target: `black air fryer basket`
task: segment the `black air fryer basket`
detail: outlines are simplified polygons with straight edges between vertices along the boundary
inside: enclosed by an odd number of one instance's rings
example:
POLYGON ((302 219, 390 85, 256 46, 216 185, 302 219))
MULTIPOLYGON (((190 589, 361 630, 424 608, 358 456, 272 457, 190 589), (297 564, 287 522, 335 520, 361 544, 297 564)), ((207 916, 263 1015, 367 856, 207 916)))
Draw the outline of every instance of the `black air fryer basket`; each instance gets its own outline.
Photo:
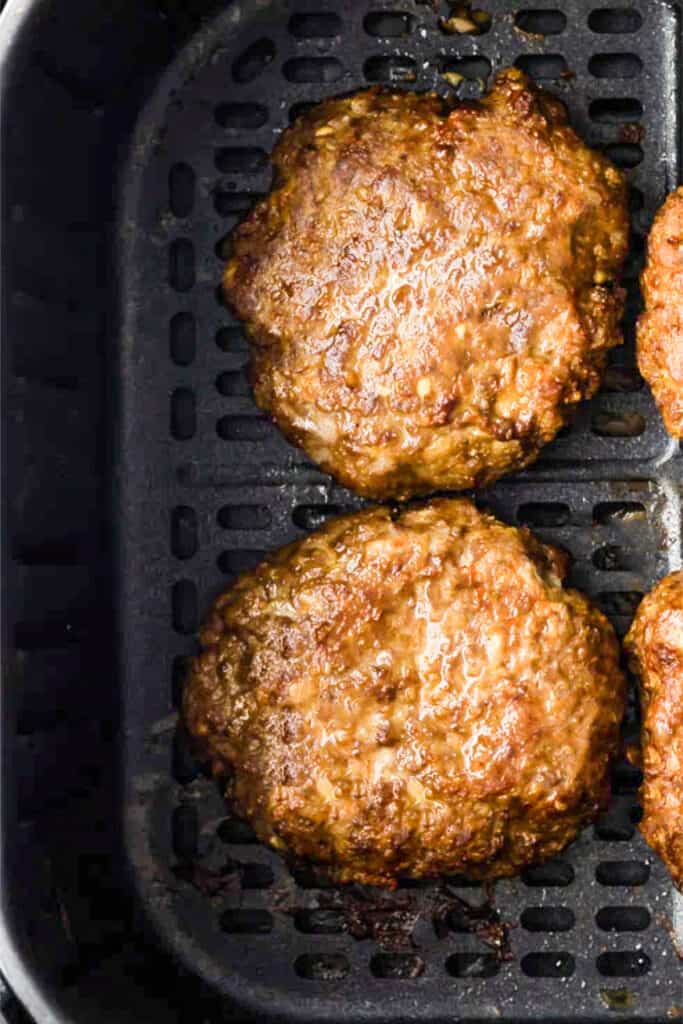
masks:
MULTIPOLYGON (((8 0, 0 19, 2 133, 3 618, 0 967, 8 987, 0 990, 7 1018, 54 1022, 214 1022, 271 1017, 295 1021, 612 1020, 667 1021, 683 1015, 683 901, 637 832, 639 772, 624 762, 615 766, 611 809, 556 861, 495 886, 498 930, 475 924, 486 889, 452 878, 449 911, 438 915, 435 886, 407 885, 392 896, 328 890, 312 870, 292 875, 226 808, 215 786, 196 767, 176 729, 180 686, 199 620, 217 593, 267 552, 361 502, 311 465, 255 407, 245 379, 245 337, 218 294, 226 236, 270 183, 269 151, 291 119, 310 103, 372 83, 450 93, 457 72, 460 97, 478 97, 497 69, 515 63, 564 100, 581 135, 629 171, 633 223, 625 346, 613 353, 604 388, 531 468, 477 497, 507 521, 525 524, 573 554, 572 583, 596 598, 623 635, 642 594, 680 562, 680 459, 635 368, 633 334, 645 234, 656 208, 679 180, 681 44, 679 6, 669 0, 479 0, 493 20, 483 35, 445 35, 438 22, 449 6, 406 0, 37 0, 8 0), (361 924, 384 915, 391 925, 381 936, 361 924)), ((634 703, 626 725, 627 739, 638 727, 634 703)))

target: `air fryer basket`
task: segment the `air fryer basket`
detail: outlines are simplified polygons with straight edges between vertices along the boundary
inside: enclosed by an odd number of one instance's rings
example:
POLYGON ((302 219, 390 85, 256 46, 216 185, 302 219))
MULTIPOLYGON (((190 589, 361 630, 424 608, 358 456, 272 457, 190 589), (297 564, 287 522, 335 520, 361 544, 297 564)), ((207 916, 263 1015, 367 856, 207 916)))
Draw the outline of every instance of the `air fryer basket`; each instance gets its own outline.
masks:
MULTIPOLYGON (((458 96, 477 97, 496 70, 514 62, 566 101, 580 134, 629 170, 633 220, 625 346, 614 353, 604 387, 531 469, 476 497, 507 521, 524 523, 573 554, 572 583, 594 596, 623 635, 642 593, 680 562, 680 457, 635 369, 633 337, 644 236, 657 206, 679 180, 679 7, 667 0, 480 1, 493 20, 483 35, 444 34, 436 4, 407 0, 233 0, 224 4, 160 2, 9 3, 0 21, 6 32, 3 92, 3 368, 9 424, 4 450, 6 503, 3 597, 7 658, 3 682, 3 821, 1 966, 18 995, 37 1017, 175 1020, 273 1016, 297 1020, 668 1019, 683 1015, 683 914, 667 873, 636 832, 639 773, 624 761, 615 767, 612 807, 559 860, 496 886, 494 904, 509 930, 509 957, 454 913, 434 927, 435 885, 406 886, 391 898, 407 923, 402 942, 352 937, 342 897, 323 888, 313 871, 293 875, 228 812, 214 784, 197 770, 176 728, 180 685, 197 626, 211 599, 243 569, 336 513, 362 504, 289 446, 252 402, 245 377, 246 340, 217 292, 227 235, 270 182, 268 154, 286 124, 307 104, 372 83, 452 93, 444 72, 461 74, 458 96), (165 69, 149 96, 147 81, 165 69)), ((448 891, 475 906, 486 900, 484 889, 453 878, 448 891)), ((356 891, 350 898, 372 917, 377 894, 356 891)), ((625 727, 627 739, 638 730, 634 700, 625 727)))

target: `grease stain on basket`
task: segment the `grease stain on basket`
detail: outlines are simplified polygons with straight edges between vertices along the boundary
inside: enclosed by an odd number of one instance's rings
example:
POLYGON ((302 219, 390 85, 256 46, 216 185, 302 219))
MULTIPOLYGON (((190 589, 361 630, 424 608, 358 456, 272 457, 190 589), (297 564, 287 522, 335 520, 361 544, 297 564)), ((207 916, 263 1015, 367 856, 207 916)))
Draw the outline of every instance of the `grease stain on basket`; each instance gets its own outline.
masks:
POLYGON ((614 989, 600 989, 600 999, 609 1010, 616 1012, 622 1012, 636 1007, 637 999, 635 993, 627 988, 616 988, 614 989))

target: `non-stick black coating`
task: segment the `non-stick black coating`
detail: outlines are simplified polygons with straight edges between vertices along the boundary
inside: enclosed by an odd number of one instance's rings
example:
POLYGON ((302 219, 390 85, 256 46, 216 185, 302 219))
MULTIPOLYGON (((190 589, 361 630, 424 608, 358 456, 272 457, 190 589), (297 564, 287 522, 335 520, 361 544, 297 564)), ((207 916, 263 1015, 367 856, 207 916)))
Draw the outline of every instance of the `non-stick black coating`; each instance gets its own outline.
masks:
MULTIPOLYGON (((349 2, 333 4, 234 4, 196 38, 167 75, 140 121, 126 181, 122 239, 125 402, 121 507, 124 512, 122 604, 126 656, 128 837, 141 898, 159 932, 190 969, 261 1014, 274 1010, 302 1019, 386 1020, 540 1016, 611 1017, 620 997, 646 1017, 665 1016, 681 990, 681 973, 666 926, 674 914, 671 882, 635 831, 637 775, 624 764, 617 767, 613 808, 595 830, 588 830, 556 866, 496 886, 495 905, 511 929, 511 959, 502 961, 478 935, 434 928, 429 887, 400 893, 416 916, 411 943, 387 950, 349 935, 349 908, 336 918, 309 916, 328 900, 316 887, 296 886, 282 861, 258 845, 236 843, 216 788, 176 754, 176 779, 167 773, 184 658, 194 650, 196 625, 211 599, 243 569, 338 511, 358 507, 359 500, 338 487, 288 445, 252 403, 244 373, 247 351, 243 333, 216 296, 228 233, 271 180, 267 153, 301 105, 376 82, 449 93, 445 70, 465 75, 459 95, 478 96, 495 70, 516 61, 566 101, 581 135, 631 169, 634 239, 626 283, 630 296, 626 346, 615 354, 606 387, 529 471, 477 496, 508 521, 526 523, 573 554, 572 582, 596 597, 623 633, 643 591, 678 561, 678 457, 634 368, 633 323, 638 301, 637 274, 644 233, 654 210, 677 180, 676 17, 667 4, 634 4, 627 13, 596 11, 584 1, 523 13, 509 3, 487 3, 493 24, 481 36, 444 34, 431 4, 349 2), (238 864, 223 883, 214 878, 230 861, 238 864)), ((455 886, 457 896, 480 901, 480 890, 455 886)), ((379 913, 370 893, 368 915, 379 913)), ((633 709, 627 730, 638 728, 633 709)))
MULTIPOLYGON (((634 249, 628 268, 627 345, 615 354, 606 387, 530 471, 478 496, 509 522, 523 522, 573 553, 572 582, 600 600, 622 634, 642 592, 680 560, 680 461, 634 369, 633 334, 644 235, 657 205, 679 179, 679 16, 675 4, 642 0, 605 12, 607 1, 480 2, 494 17, 484 36, 444 35, 437 22, 448 6, 404 0, 178 2, 163 0, 19 3, 9 0, 14 35, 3 68, 3 396, 10 414, 4 457, 5 511, 3 588, 7 665, 3 681, 3 838, 0 960, 10 982, 38 1019, 236 1020, 235 1001, 257 1016, 360 1021, 483 1019, 672 1019, 683 1005, 683 976, 672 940, 677 908, 669 877, 635 832, 637 771, 618 765, 612 810, 554 865, 496 887, 495 906, 510 929, 511 960, 501 959, 478 931, 462 931, 462 913, 436 913, 434 887, 399 890, 404 923, 415 913, 411 945, 386 950, 349 934, 354 914, 370 924, 387 909, 374 893, 355 893, 336 911, 311 872, 293 878, 228 812, 174 731, 184 658, 194 650, 194 627, 213 596, 260 556, 357 501, 309 465, 255 410, 244 383, 244 336, 217 299, 223 239, 270 179, 265 156, 299 105, 380 80, 400 87, 449 89, 443 71, 465 74, 461 95, 475 97, 488 73, 517 60, 566 101, 582 135, 632 166, 634 249), (144 103, 149 84, 166 67, 158 87, 144 103)), ((450 894, 477 904, 485 894, 456 880, 450 894)), ((638 728, 634 706, 625 732, 638 728)))

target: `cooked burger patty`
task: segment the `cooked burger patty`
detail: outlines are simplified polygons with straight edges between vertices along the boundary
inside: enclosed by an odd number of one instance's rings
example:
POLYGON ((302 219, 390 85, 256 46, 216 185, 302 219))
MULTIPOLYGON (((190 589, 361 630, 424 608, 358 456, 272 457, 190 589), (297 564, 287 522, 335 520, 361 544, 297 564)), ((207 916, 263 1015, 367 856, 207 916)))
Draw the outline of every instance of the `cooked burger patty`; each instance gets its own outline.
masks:
POLYGON ((631 655, 634 669, 640 676, 643 717, 642 742, 644 781, 640 795, 644 813, 640 828, 646 840, 666 863, 677 885, 683 890, 683 572, 677 572, 662 580, 641 603, 633 624, 624 642, 631 655))
POLYGON ((638 362, 641 373, 651 387, 668 432, 675 437, 683 437, 683 188, 669 196, 656 218, 649 236, 647 262, 641 281, 645 307, 638 326, 638 362))
POLYGON ((565 108, 515 69, 500 74, 486 99, 452 108, 434 94, 388 93, 376 89, 322 103, 285 132, 273 155, 277 186, 237 230, 223 282, 226 298, 246 324, 253 343, 252 379, 257 403, 273 415, 285 434, 338 479, 363 495, 398 497, 482 485, 532 461, 566 421, 575 404, 596 391, 608 348, 621 343, 622 292, 616 285, 627 247, 626 190, 623 175, 603 156, 588 149, 568 125, 565 108))
POLYGON ((244 576, 217 601, 201 634, 202 652, 190 670, 184 701, 184 718, 204 757, 229 778, 227 793, 239 813, 251 820, 259 837, 280 851, 326 864, 333 879, 393 886, 398 876, 426 877, 463 872, 478 879, 513 874, 525 865, 557 854, 603 806, 608 795, 608 763, 616 745, 625 692, 615 636, 605 617, 577 592, 562 589, 565 557, 524 530, 507 527, 464 500, 444 499, 396 514, 383 507, 332 520, 322 530, 290 546, 244 576))

